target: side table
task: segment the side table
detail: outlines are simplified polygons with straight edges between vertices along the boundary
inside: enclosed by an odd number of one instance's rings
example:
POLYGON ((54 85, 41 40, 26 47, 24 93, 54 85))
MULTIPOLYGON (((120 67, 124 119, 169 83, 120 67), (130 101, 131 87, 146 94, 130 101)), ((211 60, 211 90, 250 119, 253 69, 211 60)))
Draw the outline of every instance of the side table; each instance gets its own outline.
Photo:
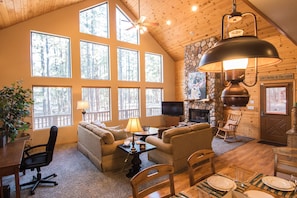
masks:
POLYGON ((161 127, 159 128, 158 129, 158 138, 160 138, 161 140, 162 136, 162 135, 164 131, 169 129, 173 127, 161 127))
POLYGON ((133 177, 134 175, 138 173, 141 167, 140 164, 141 164, 141 160, 139 157, 140 154, 144 152, 150 151, 151 150, 156 149, 156 146, 153 145, 142 141, 137 141, 140 143, 138 144, 135 143, 135 145, 136 151, 134 152, 131 151, 132 146, 131 142, 129 146, 126 146, 122 144, 117 146, 119 147, 118 148, 133 156, 132 161, 131 160, 132 165, 129 171, 126 175, 129 178, 133 177), (141 147, 140 146, 140 145, 146 145, 141 147))

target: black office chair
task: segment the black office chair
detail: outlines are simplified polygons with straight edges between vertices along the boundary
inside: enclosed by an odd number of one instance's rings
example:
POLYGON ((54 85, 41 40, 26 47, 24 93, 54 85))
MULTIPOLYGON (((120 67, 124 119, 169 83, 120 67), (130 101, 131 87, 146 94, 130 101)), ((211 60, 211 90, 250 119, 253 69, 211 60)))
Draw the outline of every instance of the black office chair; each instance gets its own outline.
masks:
POLYGON ((23 157, 20 168, 20 171, 25 172, 26 169, 31 169, 32 172, 35 168, 37 171, 37 177, 33 176, 33 181, 26 183, 20 185, 21 187, 29 185, 33 185, 33 186, 30 192, 32 196, 33 195, 35 194, 35 189, 42 183, 58 185, 58 183, 54 181, 47 180, 53 177, 55 177, 58 175, 54 174, 50 175, 44 178, 41 177, 41 167, 49 165, 52 160, 55 145, 58 131, 58 129, 55 125, 50 128, 50 134, 47 145, 45 144, 33 146, 29 148, 24 151, 23 157), (32 153, 32 150, 37 149, 43 148, 43 151, 41 152, 36 153, 32 153), (30 154, 31 151, 32 154, 30 154))

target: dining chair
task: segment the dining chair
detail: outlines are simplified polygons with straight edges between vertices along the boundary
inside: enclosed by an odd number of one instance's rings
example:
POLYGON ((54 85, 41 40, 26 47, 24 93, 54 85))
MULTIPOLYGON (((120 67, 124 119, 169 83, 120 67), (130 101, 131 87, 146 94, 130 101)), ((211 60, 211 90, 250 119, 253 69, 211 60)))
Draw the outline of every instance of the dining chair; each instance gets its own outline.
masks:
POLYGON ((214 174, 215 172, 215 167, 213 161, 215 154, 212 149, 203 149, 195 152, 188 157, 187 162, 188 167, 188 171, 190 186, 192 186, 202 180, 214 174))
POLYGON ((165 195, 162 195, 162 197, 170 197, 174 195, 175 195, 174 180, 174 169, 173 165, 165 164, 157 164, 155 165, 154 165, 144 169, 131 178, 130 183, 132 187, 132 190, 133 198, 142 198, 153 193, 158 191, 162 189, 162 193, 163 192, 169 192, 165 195), (163 189, 167 189, 168 190, 163 190, 163 189))
POLYGON ((297 148, 287 147, 275 147, 274 149, 273 147, 274 157, 274 176, 277 176, 278 173, 280 173, 288 175, 293 175, 297 176, 297 148))
POLYGON ((234 141, 238 141, 236 137, 236 131, 238 126, 241 119, 242 114, 241 111, 233 111, 227 115, 227 119, 225 120, 219 120, 218 123, 218 128, 216 133, 216 137, 223 138, 225 142, 232 142, 227 138, 234 138, 234 141))

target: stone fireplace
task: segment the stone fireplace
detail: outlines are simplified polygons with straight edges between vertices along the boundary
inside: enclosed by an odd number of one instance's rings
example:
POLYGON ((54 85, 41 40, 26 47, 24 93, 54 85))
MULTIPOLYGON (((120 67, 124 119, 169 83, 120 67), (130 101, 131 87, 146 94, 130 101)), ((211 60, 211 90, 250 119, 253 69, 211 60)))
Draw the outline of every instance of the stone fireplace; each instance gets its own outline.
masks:
POLYGON ((213 127, 217 126, 217 120, 223 119, 223 105, 220 99, 220 94, 222 90, 220 74, 212 73, 206 73, 206 98, 193 98, 189 96, 191 86, 189 77, 192 72, 198 72, 197 69, 200 59, 205 51, 210 48, 215 44, 217 40, 213 37, 185 46, 185 62, 184 60, 185 67, 185 83, 184 96, 185 100, 184 104, 185 110, 185 120, 186 122, 195 120, 197 118, 199 122, 200 116, 193 118, 193 112, 200 112, 205 115, 207 114, 208 118, 208 123, 213 127))
POLYGON ((209 110, 193 109, 189 109, 189 121, 192 122, 198 122, 196 123, 205 122, 209 122, 210 118, 209 120, 209 110))

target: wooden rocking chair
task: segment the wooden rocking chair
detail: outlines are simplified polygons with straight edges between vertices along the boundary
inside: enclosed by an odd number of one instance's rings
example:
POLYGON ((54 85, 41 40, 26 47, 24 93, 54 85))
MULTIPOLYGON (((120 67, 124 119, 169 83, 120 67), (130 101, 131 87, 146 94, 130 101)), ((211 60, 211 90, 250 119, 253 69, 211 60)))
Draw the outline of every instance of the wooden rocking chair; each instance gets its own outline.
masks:
POLYGON ((227 119, 226 121, 218 121, 218 129, 216 135, 217 137, 222 138, 223 138, 225 142, 232 142, 239 141, 236 137, 236 131, 240 121, 242 114, 240 111, 235 111, 237 112, 232 112, 228 114, 227 119), (234 138, 234 141, 229 141, 228 138, 234 138))

